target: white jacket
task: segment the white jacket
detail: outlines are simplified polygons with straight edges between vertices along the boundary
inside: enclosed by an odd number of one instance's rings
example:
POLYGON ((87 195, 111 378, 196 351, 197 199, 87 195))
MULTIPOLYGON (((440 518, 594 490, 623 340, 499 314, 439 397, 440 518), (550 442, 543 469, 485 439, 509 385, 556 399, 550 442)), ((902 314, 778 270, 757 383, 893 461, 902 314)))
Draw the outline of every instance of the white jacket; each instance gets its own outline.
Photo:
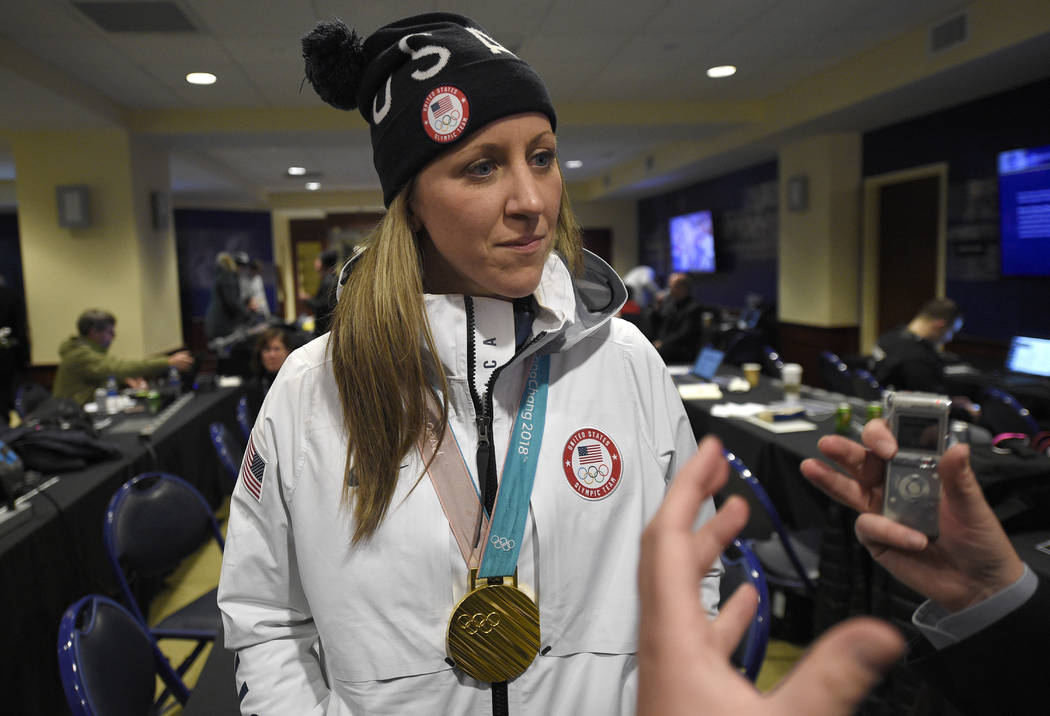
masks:
MULTIPOLYGON (((450 612, 466 591, 466 568, 430 480, 416 482, 423 466, 416 450, 402 458, 401 478, 384 521, 372 538, 351 547, 352 513, 340 500, 346 442, 325 336, 292 353, 269 391, 257 422, 233 498, 219 590, 227 647, 238 654, 237 682, 243 715, 288 716, 295 714, 491 714, 491 690, 446 663, 445 636, 450 612)), ((539 308, 532 331, 537 338, 523 353, 551 352, 547 418, 519 565, 519 584, 537 597, 541 618, 541 654, 508 688, 510 714, 613 714, 634 712, 638 610, 636 576, 640 534, 661 501, 668 481, 696 447, 683 406, 661 359, 633 325, 610 317, 624 301, 625 289, 607 264, 588 254, 585 277, 574 281, 560 259, 551 255, 535 297, 539 308), (606 446, 601 453, 607 475, 588 483, 600 489, 588 496, 577 465, 576 443, 596 445, 595 436, 606 446)), ((462 296, 427 295, 424 302, 450 386, 450 423, 472 473, 477 437, 467 375, 467 315, 462 296)), ((518 356, 500 372, 492 387, 497 464, 501 466, 524 378, 524 356, 518 356)), ((713 613, 718 600, 717 564, 701 588, 704 605, 713 613)), ((708 500, 700 520, 710 519, 715 510, 708 500)))

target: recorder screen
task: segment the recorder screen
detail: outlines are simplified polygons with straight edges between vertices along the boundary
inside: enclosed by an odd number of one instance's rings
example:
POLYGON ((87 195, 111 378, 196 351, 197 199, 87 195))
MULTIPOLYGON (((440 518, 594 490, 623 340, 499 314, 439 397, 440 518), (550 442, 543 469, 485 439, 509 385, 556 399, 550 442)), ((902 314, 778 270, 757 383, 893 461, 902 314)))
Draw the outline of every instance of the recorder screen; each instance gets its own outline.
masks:
POLYGON ((899 416, 897 423, 898 427, 897 434, 898 445, 900 449, 909 449, 936 452, 938 448, 938 440, 939 420, 935 418, 908 416, 899 416))

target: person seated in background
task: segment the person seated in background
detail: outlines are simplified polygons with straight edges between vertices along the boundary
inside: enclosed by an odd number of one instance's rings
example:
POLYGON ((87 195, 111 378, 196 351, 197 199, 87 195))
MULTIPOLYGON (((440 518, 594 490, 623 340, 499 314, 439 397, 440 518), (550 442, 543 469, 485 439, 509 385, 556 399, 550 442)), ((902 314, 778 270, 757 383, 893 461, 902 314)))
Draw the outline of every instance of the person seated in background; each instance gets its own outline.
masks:
POLYGON ((281 326, 275 326, 267 329, 259 335, 254 347, 252 363, 253 374, 259 382, 264 396, 290 353, 303 342, 296 339, 291 330, 281 326))
POLYGON ((78 334, 67 339, 59 348, 61 360, 56 373, 52 393, 56 397, 69 398, 82 405, 93 400, 94 390, 103 385, 109 377, 136 383, 143 377, 162 376, 173 366, 181 372, 189 371, 193 364, 193 357, 187 350, 179 351, 167 356, 130 360, 118 358, 108 355, 108 351, 115 337, 116 318, 109 312, 90 308, 81 314, 77 322, 78 334))
POLYGON ((315 319, 314 336, 320 336, 329 331, 336 302, 336 291, 338 278, 336 267, 338 260, 338 253, 331 248, 322 252, 315 260, 315 268, 321 277, 316 293, 312 298, 305 291, 300 290, 299 296, 313 312, 315 319))
POLYGON ((693 299, 688 275, 681 273, 672 273, 668 280, 668 289, 666 295, 658 296, 647 316, 652 332, 652 343, 666 363, 690 363, 695 359, 702 341, 702 319, 703 307, 693 299))
POLYGON ((947 298, 936 298, 927 302, 907 325, 895 328, 879 338, 873 352, 874 361, 872 373, 882 386, 891 386, 898 390, 910 390, 937 393, 945 393, 943 368, 946 362, 942 352, 943 345, 949 342, 962 325, 963 318, 955 302, 947 298))

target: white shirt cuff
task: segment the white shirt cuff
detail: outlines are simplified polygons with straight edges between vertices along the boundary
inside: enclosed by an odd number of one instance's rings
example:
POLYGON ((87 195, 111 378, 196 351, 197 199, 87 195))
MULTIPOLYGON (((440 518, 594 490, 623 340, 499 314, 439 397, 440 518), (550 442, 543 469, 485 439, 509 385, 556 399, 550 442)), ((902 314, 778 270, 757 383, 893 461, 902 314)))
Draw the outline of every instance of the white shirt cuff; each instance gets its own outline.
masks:
POLYGON ((1025 563, 1024 572, 1017 581, 989 598, 955 613, 949 613, 934 601, 928 600, 921 604, 912 616, 912 622, 936 649, 943 649, 971 636, 1002 618, 1019 607, 1031 597, 1038 585, 1038 578, 1025 563))

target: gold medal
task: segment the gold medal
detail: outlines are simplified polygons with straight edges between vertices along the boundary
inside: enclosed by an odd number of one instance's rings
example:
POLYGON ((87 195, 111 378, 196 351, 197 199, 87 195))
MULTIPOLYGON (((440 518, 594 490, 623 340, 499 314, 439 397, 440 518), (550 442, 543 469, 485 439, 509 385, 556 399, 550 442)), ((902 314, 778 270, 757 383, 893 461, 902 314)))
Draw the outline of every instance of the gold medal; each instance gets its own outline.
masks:
POLYGON ((484 584, 477 586, 476 568, 470 570, 471 591, 456 605, 450 618, 447 635, 447 652, 458 668, 479 681, 494 683, 510 680, 523 673, 536 656, 540 642, 540 625, 538 605, 517 586, 516 576, 503 578, 504 584, 484 584))

